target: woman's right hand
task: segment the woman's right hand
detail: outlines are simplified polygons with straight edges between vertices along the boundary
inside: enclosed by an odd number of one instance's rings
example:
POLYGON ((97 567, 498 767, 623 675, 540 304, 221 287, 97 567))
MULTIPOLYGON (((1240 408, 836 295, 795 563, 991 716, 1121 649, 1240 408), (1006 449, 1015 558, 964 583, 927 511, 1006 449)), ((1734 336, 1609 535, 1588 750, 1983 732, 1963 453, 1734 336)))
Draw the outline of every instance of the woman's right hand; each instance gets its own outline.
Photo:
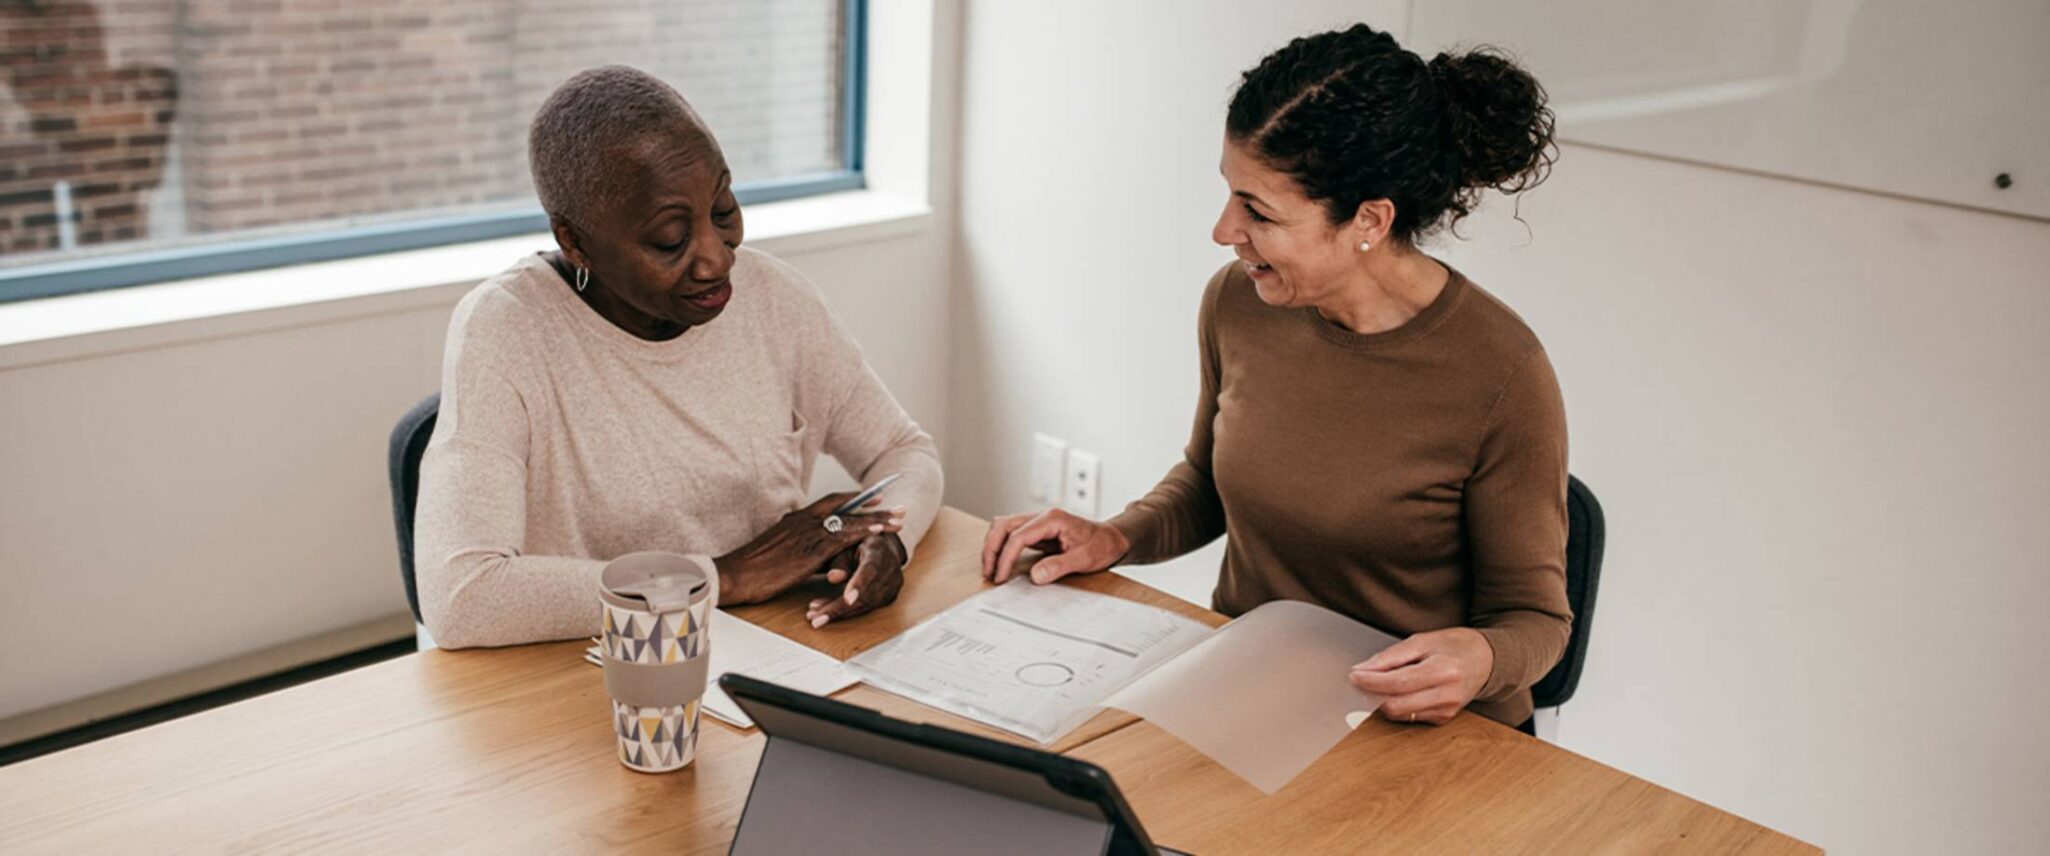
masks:
POLYGON ((982 561, 982 572, 985 579, 1000 584, 1010 580, 1021 552, 1029 547, 1050 554, 1031 565, 1029 576, 1035 584, 1049 583, 1069 574, 1097 572, 1111 567, 1129 552, 1130 543, 1121 531, 1110 525, 1080 517, 1059 509, 1050 509, 1042 512, 1001 517, 993 521, 986 538, 982 561))
POLYGON ((862 510, 840 515, 844 524, 838 532, 829 532, 823 524, 833 509, 857 495, 851 491, 827 495, 805 507, 790 512, 751 541, 732 552, 713 559, 720 576, 720 599, 722 604, 744 604, 769 600, 825 571, 828 561, 872 535, 902 531, 904 508, 870 511, 881 499, 871 500, 862 510))

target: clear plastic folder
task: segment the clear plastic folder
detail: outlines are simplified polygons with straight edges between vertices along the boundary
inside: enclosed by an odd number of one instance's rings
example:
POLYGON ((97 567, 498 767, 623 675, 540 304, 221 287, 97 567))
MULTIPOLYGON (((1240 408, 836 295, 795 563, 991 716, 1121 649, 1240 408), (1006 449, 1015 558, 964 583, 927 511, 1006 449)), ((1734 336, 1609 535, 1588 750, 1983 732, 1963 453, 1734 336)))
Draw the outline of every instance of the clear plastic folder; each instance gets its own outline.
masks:
POLYGON ((1382 698, 1357 689, 1348 681, 1350 667, 1398 641, 1392 636, 1321 607, 1294 601, 1265 603, 1207 636, 1202 642, 1110 695, 1105 704, 1134 714, 1171 733, 1268 794, 1275 793, 1335 745, 1380 705, 1382 698))

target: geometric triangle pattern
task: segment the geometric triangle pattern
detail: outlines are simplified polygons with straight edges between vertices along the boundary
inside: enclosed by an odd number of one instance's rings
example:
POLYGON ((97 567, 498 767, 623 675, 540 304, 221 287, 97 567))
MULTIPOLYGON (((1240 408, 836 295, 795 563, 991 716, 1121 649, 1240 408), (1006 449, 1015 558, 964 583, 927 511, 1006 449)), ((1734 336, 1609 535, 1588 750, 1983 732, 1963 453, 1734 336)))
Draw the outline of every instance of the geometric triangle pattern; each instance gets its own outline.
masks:
POLYGON ((694 700, 685 705, 663 708, 634 706, 613 701, 613 715, 620 759, 625 766, 638 771, 653 773, 669 772, 686 766, 694 759, 700 721, 698 701, 694 700))
POLYGON ((705 648, 708 613, 711 607, 710 599, 706 598, 688 608, 661 615, 604 604, 603 649, 607 657, 631 663, 655 664, 674 663, 701 655, 705 648))

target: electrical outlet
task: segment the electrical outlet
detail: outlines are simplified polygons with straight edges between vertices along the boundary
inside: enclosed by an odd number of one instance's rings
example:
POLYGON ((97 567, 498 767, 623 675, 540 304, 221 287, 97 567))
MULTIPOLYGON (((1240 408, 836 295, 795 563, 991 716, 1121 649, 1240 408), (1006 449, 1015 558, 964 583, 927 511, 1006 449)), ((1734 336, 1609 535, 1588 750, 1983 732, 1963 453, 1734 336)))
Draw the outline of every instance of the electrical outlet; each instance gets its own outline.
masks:
POLYGON ((1061 499, 1064 470, 1066 463, 1067 446, 1063 440, 1036 432, 1033 436, 1033 445, 1030 476, 1030 494, 1033 501, 1053 504, 1061 499))
POLYGON ((1093 519, 1098 516, 1101 472, 1101 462, 1096 454, 1077 449, 1067 453, 1066 471, 1062 493, 1061 506, 1071 513, 1093 519))

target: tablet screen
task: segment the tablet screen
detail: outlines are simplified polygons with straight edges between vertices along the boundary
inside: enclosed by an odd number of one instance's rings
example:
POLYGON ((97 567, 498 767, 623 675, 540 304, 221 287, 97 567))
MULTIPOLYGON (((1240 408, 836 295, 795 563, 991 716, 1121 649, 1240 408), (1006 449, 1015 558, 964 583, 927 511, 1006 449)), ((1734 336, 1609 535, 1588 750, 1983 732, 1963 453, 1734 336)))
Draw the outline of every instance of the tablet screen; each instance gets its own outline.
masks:
POLYGON ((769 738, 731 853, 738 854, 794 854, 811 852, 841 854, 975 853, 1008 854, 1105 853, 1112 828, 1108 821, 1084 817, 782 737, 769 738))
POLYGON ((769 737, 734 844, 734 853, 804 852, 828 849, 843 853, 975 852, 980 853, 1155 853, 1106 773, 1084 762, 934 726, 913 725, 864 709, 730 674, 720 682, 769 737))

